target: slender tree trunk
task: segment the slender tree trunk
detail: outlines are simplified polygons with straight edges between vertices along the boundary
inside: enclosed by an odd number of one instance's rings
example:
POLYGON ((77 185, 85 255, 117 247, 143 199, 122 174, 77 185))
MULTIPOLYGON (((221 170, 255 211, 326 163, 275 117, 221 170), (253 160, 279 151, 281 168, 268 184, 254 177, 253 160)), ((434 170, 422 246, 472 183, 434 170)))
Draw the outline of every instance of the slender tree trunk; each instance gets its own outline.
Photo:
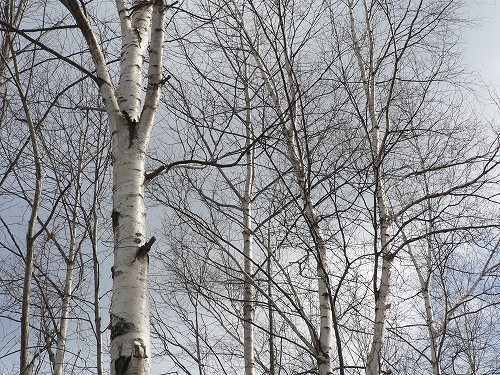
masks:
MULTIPOLYGON (((274 338, 275 340, 274 331, 274 324, 273 307, 271 303, 268 303, 269 335, 269 375, 275 375, 275 345, 274 338)), ((270 236, 270 232, 268 230, 268 241, 267 245, 268 249, 267 258, 268 256, 267 265, 268 289, 267 291, 269 300, 272 300, 272 282, 271 275, 272 269, 271 265, 272 253, 270 236)))
POLYGON ((76 237, 76 224, 78 221, 79 212, 78 207, 81 197, 81 193, 80 189, 81 185, 81 178, 82 164, 78 165, 78 176, 75 183, 76 193, 75 201, 72 207, 73 216, 70 222, 71 228, 70 233, 70 247, 68 255, 65 259, 66 263, 66 273, 65 284, 63 290, 63 299, 61 308, 59 328, 57 334, 56 351, 54 367, 54 375, 64 375, 64 369, 65 357, 66 349, 67 335, 69 320, 70 305, 72 300, 72 289, 76 256, 79 250, 76 237))
POLYGON ((309 226, 309 230, 315 246, 317 266, 319 306, 320 312, 320 320, 319 341, 316 347, 319 372, 320 375, 328 375, 333 373, 331 358, 333 343, 332 327, 333 321, 328 280, 329 267, 327 253, 327 246, 325 238, 319 224, 320 218, 311 195, 310 187, 307 178, 303 155, 296 130, 297 120, 297 101, 298 101, 288 47, 285 52, 285 67, 289 82, 289 93, 290 101, 288 105, 290 115, 286 116, 277 93, 265 68, 262 60, 257 50, 254 50, 254 56, 270 95, 273 99, 280 118, 281 129, 287 148, 287 155, 294 170, 296 181, 299 187, 304 208, 304 216, 309 226))
MULTIPOLYGON (((393 256, 391 252, 390 237, 390 224, 382 186, 380 186, 380 190, 377 194, 378 209, 379 213, 380 237, 381 244, 382 268, 379 283, 377 287, 378 262, 375 262, 374 275, 375 313, 374 328, 370 353, 367 358, 366 375, 378 375, 381 370, 382 352, 385 341, 387 308, 389 308, 389 301, 392 278, 393 256)), ((375 258, 380 257, 376 253, 375 258)))
POLYGON ((378 213, 377 227, 379 227, 380 252, 377 242, 374 246, 374 255, 373 290, 375 301, 374 321, 373 334, 370 351, 367 357, 366 368, 366 375, 379 375, 381 371, 382 352, 385 343, 387 310, 390 306, 389 301, 392 280, 393 256, 391 249, 391 219, 389 212, 384 181, 382 160, 383 160, 384 147, 381 141, 381 131, 376 106, 375 56, 374 51, 375 46, 370 14, 370 9, 366 1, 363 1, 366 29, 366 41, 369 52, 368 63, 364 60, 361 48, 356 35, 354 16, 354 2, 349 2, 350 23, 354 52, 357 60, 365 95, 368 114, 368 124, 366 124, 366 131, 370 144, 375 187, 375 208, 378 213), (379 272, 380 256, 382 261, 379 280, 379 272))
MULTIPOLYGON (((424 302, 426 317, 426 321, 429 337, 431 356, 431 365, 433 375, 441 375, 440 360, 440 355, 441 335, 437 327, 437 323, 435 319, 430 292, 431 288, 432 272, 433 247, 432 242, 433 235, 429 234, 426 239, 427 243, 426 266, 426 272, 424 273, 415 256, 412 250, 410 243, 406 237, 404 231, 401 231, 404 241, 407 242, 407 249, 418 276, 421 288, 422 297, 424 302)), ((435 232, 432 204, 431 200, 427 200, 427 208, 429 225, 427 229, 429 233, 435 232)), ((425 194, 430 197, 428 178, 424 174, 425 194)), ((417 147, 422 169, 425 168, 422 155, 420 151, 420 147, 417 147)))
POLYGON ((15 54, 11 47, 12 59, 14 63, 15 78, 14 80, 20 96, 28 125, 33 154, 35 169, 35 185, 34 198, 31 207, 31 214, 28 223, 26 238, 25 270, 22 297, 21 332, 20 363, 20 375, 31 375, 33 364, 30 360, 30 311, 34 257, 36 241, 38 234, 35 230, 39 209, 41 205, 41 195, 43 187, 43 174, 41 166, 41 161, 35 125, 31 113, 26 96, 24 92, 19 79, 20 75, 15 54))
POLYGON ((198 304, 198 300, 199 296, 197 291, 196 295, 193 299, 190 295, 191 302, 194 307, 195 321, 195 329, 196 351, 196 356, 198 368, 199 375, 204 375, 203 363, 201 351, 200 329, 199 318, 198 304))
MULTIPOLYGON (((92 256, 93 264, 94 286, 94 317, 96 341, 96 363, 97 375, 103 375, 103 358, 102 327, 102 323, 100 303, 100 268, 98 252, 98 233, 99 223, 98 216, 99 200, 98 195, 100 190, 99 177, 101 159, 100 155, 97 161, 94 175, 93 201, 91 214, 92 222, 92 228, 90 229, 90 236, 92 243, 92 256)), ((98 143, 97 150, 101 150, 101 143, 98 137, 98 143)))
POLYGON ((245 123, 246 129, 246 145, 247 149, 246 160, 246 178, 245 189, 243 197, 243 216, 244 260, 245 278, 244 287, 244 305, 243 309, 244 321, 244 347, 245 369, 245 375, 255 375, 254 338, 255 294, 253 276, 254 272, 253 265, 253 246, 254 236, 252 226, 252 206, 254 178, 254 149, 252 145, 254 138, 251 114, 252 106, 249 89, 249 74, 247 70, 249 64, 245 63, 245 89, 246 117, 245 123))
POLYGON ((54 367, 54 375, 64 375, 64 368, 66 347, 67 335, 69 320, 70 305, 72 298, 72 288, 75 264, 76 247, 74 235, 73 235, 70 251, 66 260, 66 274, 65 283, 63 291, 63 300, 60 317, 60 325, 57 334, 56 351, 54 367))
POLYGON ((97 209, 96 202, 94 202, 92 217, 93 217, 92 237, 93 259, 94 289, 94 320, 95 324, 96 346, 95 353, 96 351, 96 357, 97 375, 103 375, 103 358, 102 327, 102 323, 100 303, 100 268, 99 264, 97 236, 98 226, 97 209))

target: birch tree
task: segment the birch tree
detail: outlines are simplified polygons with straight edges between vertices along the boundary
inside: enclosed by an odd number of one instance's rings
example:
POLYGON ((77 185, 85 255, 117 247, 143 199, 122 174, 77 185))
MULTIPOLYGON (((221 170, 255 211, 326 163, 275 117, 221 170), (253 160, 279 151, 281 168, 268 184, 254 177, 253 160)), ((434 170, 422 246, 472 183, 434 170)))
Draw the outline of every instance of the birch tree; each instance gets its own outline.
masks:
MULTIPOLYGON (((115 255, 113 271, 113 291, 111 318, 111 374, 149 374, 151 351, 149 329, 148 253, 155 239, 146 238, 144 190, 146 183, 145 158, 158 107, 160 89, 166 78, 162 75, 164 35, 166 12, 169 6, 161 1, 147 3, 139 1, 129 5, 122 1, 116 1, 116 7, 120 21, 122 45, 119 82, 116 87, 111 77, 105 55, 84 6, 76 1, 60 1, 72 16, 86 43, 93 63, 93 73, 72 61, 53 49, 45 48, 91 77, 98 85, 108 116, 110 133, 112 137, 112 157, 114 176, 112 222, 115 235, 115 255), (145 79, 147 87, 146 94, 142 101, 142 86, 145 79), (148 66, 146 76, 141 75, 147 60, 148 66)), ((8 25, 10 29, 19 33, 14 26, 8 25)))
POLYGON ((111 312, 111 374, 149 374, 151 350, 149 321, 148 254, 155 239, 147 239, 145 221, 146 211, 144 199, 144 189, 147 182, 145 164, 149 141, 158 110, 160 89, 165 81, 163 74, 163 55, 165 22, 168 5, 162 1, 148 2, 134 2, 130 7, 123 1, 117 1, 116 5, 120 20, 121 38, 120 78, 116 89, 111 77, 103 51, 82 6, 76 1, 63 0, 62 4, 68 9, 82 33, 88 46, 96 72, 94 78, 99 87, 108 115, 110 133, 112 138, 113 188, 113 200, 112 221, 114 236, 113 292, 111 312), (147 58, 148 63, 144 103, 142 99, 143 70, 147 58))

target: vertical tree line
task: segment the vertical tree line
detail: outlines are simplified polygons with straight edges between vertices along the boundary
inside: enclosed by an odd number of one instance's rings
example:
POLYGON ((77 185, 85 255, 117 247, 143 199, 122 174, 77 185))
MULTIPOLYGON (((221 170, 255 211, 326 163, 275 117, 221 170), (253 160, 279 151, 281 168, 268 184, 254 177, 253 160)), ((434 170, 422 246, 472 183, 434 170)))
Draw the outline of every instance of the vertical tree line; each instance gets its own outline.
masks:
POLYGON ((500 371, 499 287, 500 249, 498 190, 499 158, 498 123, 480 112, 496 106, 480 96, 483 89, 461 63, 460 36, 467 4, 455 0, 310 2, 280 1, 89 1, 10 0, 0 11, 1 50, 0 71, 0 192, 1 372, 8 374, 214 374, 433 374, 494 373, 500 371))

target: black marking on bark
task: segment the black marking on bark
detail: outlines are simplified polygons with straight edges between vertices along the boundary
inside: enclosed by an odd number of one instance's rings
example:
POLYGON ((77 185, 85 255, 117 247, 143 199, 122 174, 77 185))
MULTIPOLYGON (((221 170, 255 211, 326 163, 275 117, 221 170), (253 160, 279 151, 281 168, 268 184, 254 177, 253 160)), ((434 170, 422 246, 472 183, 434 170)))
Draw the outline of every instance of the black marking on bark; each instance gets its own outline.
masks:
POLYGON ((117 337, 120 336, 124 335, 134 330, 136 326, 132 323, 125 321, 125 319, 115 316, 117 315, 112 315, 112 321, 116 319, 118 321, 113 323, 111 331, 111 340, 112 340, 117 337))
POLYGON ((394 253, 387 253, 382 256, 387 260, 387 261, 392 262, 396 256, 396 254, 394 253))
POLYGON ((152 238, 138 249, 136 253, 136 259, 140 257, 141 258, 143 258, 147 256, 152 246, 156 240, 157 239, 153 236, 152 238))
POLYGON ((114 210, 112 212, 111 218, 112 216, 112 225, 115 230, 117 228, 119 223, 119 219, 120 213, 118 211, 114 210))
POLYGON ((111 276, 113 280, 116 276, 118 276, 124 272, 119 270, 117 271, 116 271, 114 266, 112 266, 111 269, 111 276))
POLYGON ((115 371, 117 375, 123 375, 127 373, 127 371, 131 358, 131 356, 120 356, 119 358, 115 360, 115 371))
POLYGON ((137 136, 137 132, 138 122, 137 120, 133 120, 124 110, 123 114, 127 123, 129 134, 129 148, 133 147, 132 146, 133 141, 137 136))

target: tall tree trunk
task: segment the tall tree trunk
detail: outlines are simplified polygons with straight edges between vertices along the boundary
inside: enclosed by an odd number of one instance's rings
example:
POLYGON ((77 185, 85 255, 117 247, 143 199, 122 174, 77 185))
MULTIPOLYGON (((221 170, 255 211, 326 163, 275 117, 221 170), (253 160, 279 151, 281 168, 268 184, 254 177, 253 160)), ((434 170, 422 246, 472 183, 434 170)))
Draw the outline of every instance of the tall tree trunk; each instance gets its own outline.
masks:
MULTIPOLYGON (((75 266, 75 262, 78 251, 80 250, 77 244, 76 231, 76 226, 78 222, 79 211, 78 207, 81 197, 81 178, 82 164, 78 165, 78 176, 75 183, 76 192, 75 201, 72 207, 73 216, 70 222, 71 229, 70 232, 70 247, 68 255, 65 259, 66 265, 66 273, 65 284, 63 290, 63 299, 61 308, 59 328, 57 334, 56 350, 54 368, 54 375, 64 375, 64 370, 65 356, 66 350, 67 334, 69 323, 69 318, 70 306, 72 298, 72 289, 75 266)), ((64 249, 61 249, 61 253, 63 254, 64 249)))
MULTIPOLYGON (((268 375, 275 375, 275 344, 273 307, 271 303, 268 303, 268 313, 269 329, 269 370, 268 375)), ((267 254, 267 270, 268 284, 268 288, 267 292, 269 300, 272 300, 273 295, 272 290, 272 278, 271 274, 272 270, 271 263, 272 256, 271 239, 270 231, 268 228, 267 254)))
MULTIPOLYGON (((89 233, 92 243, 92 254, 94 283, 94 320, 95 324, 96 346, 95 350, 96 354, 96 361, 97 375, 103 375, 103 360, 102 323, 100 301, 100 266, 98 252, 98 233, 99 223, 98 216, 99 200, 98 195, 100 190, 99 177, 101 163, 102 159, 100 154, 95 163, 96 167, 94 173, 94 178, 93 199, 91 217, 92 225, 89 229, 90 233, 89 233)), ((100 137, 97 140, 98 143, 97 150, 101 150, 101 146, 100 137)))
POLYGON ((14 65, 15 77, 14 81, 20 95, 29 130, 30 137, 33 154, 35 170, 35 185, 34 198, 31 207, 31 212, 26 235, 26 254, 24 258, 25 262, 25 269, 22 296, 21 333, 20 364, 20 375, 30 375, 34 364, 30 360, 30 309, 34 260, 34 255, 36 240, 39 234, 35 231, 38 214, 41 204, 43 184, 43 174, 36 130, 26 96, 20 82, 20 75, 16 57, 11 47, 12 58, 14 65))
POLYGON ((96 68, 97 80, 109 118, 112 141, 113 179, 113 202, 112 219, 114 238, 113 292, 111 310, 111 375, 146 375, 150 373, 150 358, 151 353, 149 316, 148 265, 148 253, 155 239, 146 237, 146 210, 144 198, 146 181, 145 161, 151 133, 154 125, 159 104, 159 95, 164 81, 162 76, 165 18, 167 6, 162 0, 147 3, 135 0, 133 8, 128 7, 123 0, 116 1, 122 31, 122 46, 120 66, 120 79, 117 92, 113 88, 105 59, 96 37, 85 14, 77 0, 60 0, 72 14, 88 45, 96 68), (142 105, 143 82, 142 71, 148 53, 149 61, 146 94, 142 105))
POLYGON ((63 291, 63 300, 60 317, 60 325, 57 334, 56 351, 54 367, 54 375, 64 375, 64 368, 66 347, 67 335, 69 320, 70 305, 72 298, 72 288, 75 263, 75 258, 77 250, 74 242, 75 238, 73 236, 70 251, 66 260, 66 274, 65 283, 63 291))
POLYGON ((97 375, 103 375, 103 356, 102 327, 102 323, 100 303, 100 270, 98 253, 97 234, 98 229, 97 206, 94 205, 92 215, 93 219, 92 232, 93 265, 94 283, 94 320, 95 324, 96 346, 95 350, 96 354, 96 359, 97 375))
POLYGON ((246 178, 245 189, 242 202, 243 206, 243 216, 244 260, 245 277, 244 288, 244 305, 243 309, 244 319, 244 347, 245 369, 245 375, 255 375, 254 340, 255 294, 253 276, 254 272, 253 261, 253 246, 254 236, 252 226, 252 206, 254 179, 254 171, 255 167, 254 158, 254 147, 252 146, 254 139, 251 113, 252 109, 252 103, 249 88, 249 78, 248 65, 245 61, 245 91, 246 117, 245 121, 246 131, 246 178))
POLYGON ((131 149, 121 149, 114 152, 113 220, 114 240, 115 244, 113 274, 113 292, 111 312, 111 374, 121 375, 130 374, 146 374, 150 372, 148 358, 150 354, 148 271, 148 243, 146 239, 144 192, 145 155, 137 150, 131 149))
POLYGON ((333 321, 330 290, 328 280, 329 267, 326 241, 319 224, 320 218, 311 195, 311 191, 304 162, 304 156, 296 129, 297 123, 297 102, 296 83, 294 79, 288 47, 285 39, 285 69, 289 82, 289 89, 288 116, 284 111, 278 94, 273 85, 258 51, 254 48, 254 56, 269 93, 273 100, 280 119, 281 131, 287 147, 287 155, 293 168, 297 184, 299 188, 303 205, 303 214, 308 224, 310 233, 315 246, 315 256, 317 264, 318 290, 320 318, 319 341, 316 346, 319 375, 326 375, 333 374, 331 358, 333 343, 332 327, 333 321))
MULTIPOLYGON (((366 134, 370 144, 375 190, 375 209, 378 213, 375 226, 379 231, 380 251, 377 240, 374 245, 374 254, 373 291, 375 299, 374 321, 372 341, 366 364, 366 375, 379 375, 381 371, 382 352, 385 343, 387 310, 390 306, 389 301, 392 279, 393 255, 391 251, 391 221, 384 183, 383 168, 384 145, 381 141, 381 131, 376 106, 376 71, 375 67, 376 59, 374 51, 375 47, 371 22, 370 8, 365 0, 363 2, 366 31, 366 40, 369 56, 365 62, 360 45, 356 35, 354 15, 355 2, 349 2, 350 26, 354 52, 357 60, 363 86, 367 107, 368 120, 366 124, 366 134), (381 271, 379 271, 381 257, 381 271)), ((386 123, 386 134, 388 130, 388 123, 386 123)))

